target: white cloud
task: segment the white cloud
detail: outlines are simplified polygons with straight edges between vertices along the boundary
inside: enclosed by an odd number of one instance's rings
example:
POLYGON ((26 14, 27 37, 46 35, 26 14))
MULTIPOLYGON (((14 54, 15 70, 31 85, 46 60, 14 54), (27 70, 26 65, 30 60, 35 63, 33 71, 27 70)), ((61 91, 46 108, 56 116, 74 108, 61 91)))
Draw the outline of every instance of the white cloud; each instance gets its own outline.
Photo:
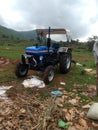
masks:
POLYGON ((0 24, 2 24, 8 27, 18 30, 31 30, 36 28, 49 27, 49 26, 56 27, 62 27, 70 29, 74 38, 82 38, 91 34, 95 32, 97 33, 97 29, 98 21, 97 23, 98 8, 97 10, 98 1, 96 0, 74 0, 76 1, 70 0, 26 0, 0 0, 0 20, 2 17, 2 21, 0 24))

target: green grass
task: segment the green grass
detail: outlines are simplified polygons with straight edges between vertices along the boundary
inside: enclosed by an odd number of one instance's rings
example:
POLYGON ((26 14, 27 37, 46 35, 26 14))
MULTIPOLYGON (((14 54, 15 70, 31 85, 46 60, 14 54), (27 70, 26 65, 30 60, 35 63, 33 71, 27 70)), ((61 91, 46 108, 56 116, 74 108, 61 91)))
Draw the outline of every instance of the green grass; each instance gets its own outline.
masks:
MULTIPOLYGON (((43 98, 44 98, 50 95, 49 92, 54 90, 58 89, 59 86, 60 88, 60 82, 63 81, 67 84, 66 85, 62 87, 69 92, 73 92, 74 88, 74 84, 77 84, 81 86, 79 87, 85 91, 87 89, 87 85, 95 85, 96 83, 96 81, 95 74, 90 74, 85 73, 84 69, 87 68, 92 68, 94 71, 96 68, 94 61, 94 58, 92 54, 92 52, 90 52, 85 49, 73 49, 73 54, 72 52, 73 58, 73 59, 77 61, 79 63, 83 65, 81 66, 77 66, 73 64, 72 65, 70 72, 66 74, 60 74, 59 71, 56 71, 55 76, 55 80, 51 83, 48 85, 49 93, 47 90, 45 93, 43 92, 39 95, 43 98)), ((30 46, 32 45, 28 44, 26 45, 18 44, 14 46, 0 46, 0 57, 6 57, 12 59, 20 59, 21 54, 25 53, 25 47, 30 46)), ((17 79, 14 72, 15 64, 10 64, 12 65, 8 65, 3 71, 1 67, 0 70, 0 84, 12 84, 18 86, 16 85, 21 85, 21 84, 24 79, 17 79)), ((77 92, 77 93, 74 94, 76 95, 78 94, 81 98, 81 100, 84 99, 83 104, 85 104, 88 99, 89 98, 85 99, 87 98, 83 95, 77 92)), ((97 98, 94 98, 94 100, 97 100, 97 98)), ((30 92, 29 89, 28 92, 30 92)))
POLYGON ((77 56, 81 56, 82 58, 82 56, 87 57, 92 57, 93 53, 89 51, 86 49, 74 49, 73 51, 73 55, 77 56))
POLYGON ((21 44, 18 43, 16 44, 13 46, 14 45, 7 46, 9 45, 0 46, 0 58, 1 56, 4 57, 12 59, 20 59, 22 53, 23 55, 25 52, 25 48, 29 46, 32 46, 32 43, 24 44, 22 46, 22 42, 21 44))
POLYGON ((0 46, 0 56, 5 57, 12 59, 15 59, 19 58, 22 53, 24 53, 24 48, 22 47, 17 47, 9 46, 11 47, 7 46, 0 46))
POLYGON ((72 53, 73 59, 77 62, 83 65, 84 67, 91 68, 95 69, 95 63, 93 53, 89 51, 86 49, 74 49, 72 53))
POLYGON ((73 84, 79 84, 85 86, 85 83, 87 85, 91 84, 95 84, 95 74, 90 74, 85 72, 84 70, 85 68, 86 67, 76 66, 71 68, 73 69, 69 72, 71 73, 68 73, 66 77, 66 81, 68 81, 68 84, 66 85, 67 89, 71 90, 74 89, 73 84), (81 73, 84 71, 85 73, 81 73))

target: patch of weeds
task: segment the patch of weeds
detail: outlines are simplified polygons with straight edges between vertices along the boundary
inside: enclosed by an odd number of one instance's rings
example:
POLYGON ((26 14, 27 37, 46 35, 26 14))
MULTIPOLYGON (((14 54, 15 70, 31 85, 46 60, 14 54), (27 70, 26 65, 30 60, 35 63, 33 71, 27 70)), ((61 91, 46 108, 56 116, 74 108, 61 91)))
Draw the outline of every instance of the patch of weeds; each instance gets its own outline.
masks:
POLYGON ((40 96, 42 101, 48 97, 52 96, 51 95, 50 92, 46 91, 47 92, 42 91, 44 92, 40 92, 40 96))
POLYGON ((62 105, 64 106, 62 107, 67 108, 72 108, 72 104, 70 103, 66 103, 62 105))
POLYGON ((90 68, 95 69, 96 66, 94 61, 90 62, 92 61, 88 61, 87 63, 87 67, 90 68))
POLYGON ((85 105, 91 101, 92 100, 88 97, 80 93, 76 94, 80 97, 80 105, 85 105))
POLYGON ((86 71, 85 70, 81 70, 80 74, 83 75, 87 74, 86 73, 86 71))
POLYGON ((25 93, 27 93, 29 95, 35 95, 36 94, 34 90, 31 88, 25 88, 25 93))
POLYGON ((88 65, 84 64, 83 63, 83 67, 86 67, 88 65))
POLYGON ((96 102, 98 102, 98 96, 93 96, 92 99, 96 102))
POLYGON ((50 82, 48 86, 47 84, 47 88, 51 90, 54 90, 55 86, 53 80, 51 83, 50 82))
POLYGON ((90 75, 89 73, 87 80, 88 81, 87 84, 91 84, 95 85, 96 84, 96 80, 95 75, 90 75))
POLYGON ((20 87, 16 86, 18 87, 12 87, 9 89, 8 89, 6 93, 7 93, 8 97, 14 98, 18 95, 16 94, 23 94, 25 89, 25 88, 21 86, 22 87, 18 86, 20 87))
POLYGON ((74 89, 73 88, 71 81, 68 85, 67 83, 65 87, 66 91, 70 92, 74 89))
POLYGON ((16 79, 15 78, 13 75, 3 75, 1 76, 0 74, 0 81, 1 85, 3 82, 5 85, 6 82, 10 82, 16 79))

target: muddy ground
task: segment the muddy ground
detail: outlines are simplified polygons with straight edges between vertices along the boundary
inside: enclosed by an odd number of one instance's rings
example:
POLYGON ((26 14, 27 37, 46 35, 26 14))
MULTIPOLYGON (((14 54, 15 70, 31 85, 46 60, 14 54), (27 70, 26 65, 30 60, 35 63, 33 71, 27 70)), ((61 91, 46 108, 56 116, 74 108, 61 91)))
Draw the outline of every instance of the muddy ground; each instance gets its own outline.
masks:
MULTIPOLYGON (((93 104, 92 98, 93 97, 89 96, 88 91, 83 91, 79 85, 78 84, 74 84, 75 89, 71 92, 66 91, 63 86, 59 84, 62 80, 62 77, 57 77, 57 80, 55 77, 54 82, 56 82, 56 85, 54 85, 55 89, 62 91, 63 95, 59 97, 57 97, 51 96, 52 87, 46 86, 46 87, 42 89, 38 89, 34 88, 26 89, 21 85, 17 85, 16 82, 11 82, 12 86, 12 88, 11 89, 7 91, 6 96, 9 98, 5 99, 0 99, 0 130, 64 130, 62 129, 69 130, 98 130, 98 121, 95 121, 87 118, 87 113, 89 108, 91 104, 93 104), (77 91, 81 91, 84 95, 88 97, 88 100, 85 101, 87 102, 84 106, 84 101, 78 96, 79 95, 75 96, 74 95, 77 91), (60 127, 59 125, 59 121, 62 120, 66 123, 64 127, 60 127)), ((15 66, 18 61, 9 59, 8 58, 0 57, 0 69, 5 70, 8 65, 13 65, 13 72, 15 66)), ((30 71, 29 76, 31 73, 30 71)), ((8 83, 3 83, 6 84, 8 83)))

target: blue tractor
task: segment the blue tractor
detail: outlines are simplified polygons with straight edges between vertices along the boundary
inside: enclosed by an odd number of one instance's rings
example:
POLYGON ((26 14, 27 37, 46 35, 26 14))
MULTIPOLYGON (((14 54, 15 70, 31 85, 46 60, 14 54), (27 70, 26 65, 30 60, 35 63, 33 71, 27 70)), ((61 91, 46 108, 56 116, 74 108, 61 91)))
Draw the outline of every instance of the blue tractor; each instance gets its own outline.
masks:
POLYGON ((53 41, 51 40, 50 35, 53 34, 66 34, 67 40, 68 43, 69 41, 69 35, 67 30, 60 28, 62 29, 51 29, 49 26, 49 29, 37 29, 36 31, 38 35, 37 40, 38 41, 40 41, 40 37, 42 38, 43 36, 46 40, 46 45, 39 45, 37 41, 35 46, 27 47, 26 50, 25 54, 22 54, 21 59, 21 61, 17 64, 16 68, 15 73, 17 77, 23 77, 27 75, 29 69, 32 70, 42 71, 43 73, 43 81, 47 84, 51 82, 53 80, 54 76, 54 69, 56 65, 59 65, 59 69, 62 74, 69 72, 70 68, 71 68, 72 50, 70 47, 66 47, 66 46, 61 47, 59 43, 55 42, 57 43, 52 44, 53 41), (47 34, 49 36, 46 38, 47 34))

